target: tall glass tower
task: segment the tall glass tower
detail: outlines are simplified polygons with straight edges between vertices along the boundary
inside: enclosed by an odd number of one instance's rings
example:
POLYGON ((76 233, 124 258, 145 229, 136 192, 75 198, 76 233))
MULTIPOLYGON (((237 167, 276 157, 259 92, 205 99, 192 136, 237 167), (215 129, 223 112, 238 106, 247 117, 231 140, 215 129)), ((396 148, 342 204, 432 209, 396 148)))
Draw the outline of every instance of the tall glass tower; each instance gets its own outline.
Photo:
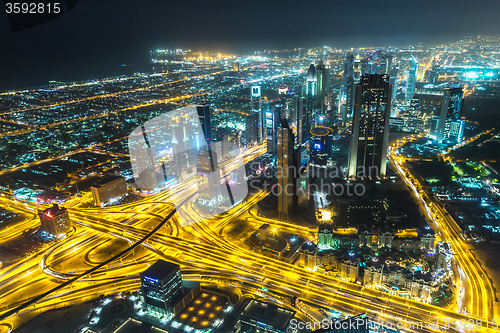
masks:
POLYGON ((360 82, 356 87, 356 95, 352 128, 352 140, 351 142, 348 171, 349 178, 384 178, 386 175, 386 169, 389 129, 390 107, 392 88, 389 82, 389 76, 386 74, 367 74, 362 77, 360 82))
POLYGON ((409 106, 414 93, 415 85, 417 77, 417 73, 418 63, 416 59, 412 56, 410 62, 410 68, 408 77, 407 82, 405 96, 405 104, 409 106))
POLYGON ((447 141, 453 143, 457 143, 461 142, 463 133, 463 122, 460 120, 462 111, 463 99, 463 87, 448 88, 445 91, 441 108, 439 124, 439 129, 437 139, 438 142, 447 141))

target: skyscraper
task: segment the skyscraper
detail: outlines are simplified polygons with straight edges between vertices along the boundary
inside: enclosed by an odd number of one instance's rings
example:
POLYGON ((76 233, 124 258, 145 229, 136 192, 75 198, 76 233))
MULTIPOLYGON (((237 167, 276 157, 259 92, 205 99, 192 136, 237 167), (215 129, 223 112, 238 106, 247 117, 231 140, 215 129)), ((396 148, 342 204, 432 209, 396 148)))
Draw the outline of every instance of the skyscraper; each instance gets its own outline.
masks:
POLYGON ((351 54, 347 55, 344 67, 343 97, 345 100, 345 109, 342 110, 341 115, 342 120, 344 123, 351 119, 354 103, 355 84, 354 79, 354 56, 351 54))
POLYGON ((261 95, 261 86, 251 86, 251 112, 257 114, 258 116, 257 130, 258 134, 258 142, 261 142, 267 138, 265 120, 265 116, 262 110, 261 95))
POLYGON ((353 118, 352 133, 352 137, 349 160, 349 178, 355 178, 359 177, 364 178, 384 178, 386 175, 386 168, 389 128, 391 89, 389 82, 389 76, 385 74, 369 74, 362 77, 360 82, 356 87, 356 99, 353 118))
POLYGON ((317 76, 316 85, 317 91, 316 108, 320 114, 324 114, 326 108, 325 99, 328 93, 328 72, 326 67, 322 60, 316 67, 316 78, 317 76))
POLYGON ((38 214, 40 219, 41 225, 40 230, 45 233, 51 236, 56 238, 60 238, 70 231, 71 227, 69 216, 67 209, 63 207, 59 207, 57 204, 53 204, 53 206, 44 210, 38 210, 38 214))
POLYGON ((393 105, 395 101, 397 94, 398 81, 397 80, 397 75, 394 75, 389 77, 389 83, 391 84, 392 88, 391 101, 391 105, 393 105))
POLYGON ((311 130, 311 144, 310 148, 311 156, 310 160, 311 166, 326 168, 332 166, 332 152, 333 130, 327 127, 316 127, 311 130))
POLYGON ((202 149, 198 152, 197 159, 197 173, 200 177, 198 184, 199 199, 209 203, 215 200, 217 201, 221 195, 220 172, 217 161, 217 155, 214 150, 206 149, 202 149))
POLYGON ((412 56, 410 60, 410 67, 409 74, 407 80, 406 90, 405 95, 405 103, 406 105, 410 105, 411 100, 413 96, 416 81, 417 77, 417 73, 418 63, 416 59, 412 56))
POLYGON ((311 137, 309 132, 312 127, 314 123, 314 118, 316 114, 317 100, 317 81, 316 70, 314 64, 311 64, 308 70, 307 79, 305 89, 306 103, 306 107, 302 131, 303 135, 302 142, 306 142, 311 137))
POLYGON ((295 182, 296 176, 295 178, 294 157, 294 136, 292 131, 289 127, 288 123, 285 119, 281 119, 281 128, 279 129, 277 154, 278 162, 278 170, 277 174, 278 182, 278 209, 280 217, 284 219, 288 219, 293 206, 294 191, 296 190, 295 182))
POLYGON ((393 55, 391 54, 385 56, 385 69, 384 73, 390 75, 390 71, 392 70, 393 59, 393 55))
POLYGON ((306 136, 304 132, 306 127, 307 107, 307 101, 305 97, 299 97, 297 103, 297 134, 298 138, 297 139, 297 143, 300 144, 304 143, 305 141, 306 136))
POLYGON ((254 144, 252 143, 258 142, 259 138, 259 132, 258 134, 259 126, 258 128, 259 120, 259 114, 253 113, 250 114, 245 117, 245 126, 246 124, 245 133, 245 141, 247 145, 254 144))
POLYGON ((283 106, 280 102, 270 104, 269 111, 266 112, 266 126, 267 134, 266 132, 267 140, 267 152, 276 155, 277 151, 278 138, 279 120, 280 122, 283 106))
POLYGON ((463 87, 448 88, 445 91, 441 108, 437 141, 441 142, 444 141, 452 143, 456 143, 461 142, 463 131, 463 123, 460 119, 463 105, 463 87))
POLYGON ((211 147, 212 137, 211 115, 210 106, 208 103, 206 103, 197 106, 197 110, 201 125, 207 144, 209 148, 211 147))
POLYGON ((361 60, 358 55, 354 61, 353 66, 353 68, 354 80, 356 84, 358 83, 361 77, 361 69, 362 65, 361 60))

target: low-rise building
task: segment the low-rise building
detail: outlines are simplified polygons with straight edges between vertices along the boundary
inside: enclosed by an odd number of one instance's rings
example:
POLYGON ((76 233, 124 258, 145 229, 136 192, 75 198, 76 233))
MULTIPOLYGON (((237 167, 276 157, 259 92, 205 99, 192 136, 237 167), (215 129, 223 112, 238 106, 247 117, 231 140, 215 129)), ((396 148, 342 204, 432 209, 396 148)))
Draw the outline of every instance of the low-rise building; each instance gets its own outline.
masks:
POLYGON ((107 205, 111 203, 121 197, 127 194, 127 189, 126 180, 124 177, 116 175, 109 175, 103 177, 97 181, 94 185, 90 187, 92 193, 94 205, 99 207, 107 205))
POLYGON ((38 214, 40 219, 41 224, 40 229, 41 233, 50 237, 57 238, 61 238, 67 234, 71 229, 71 225, 69 215, 67 209, 63 207, 59 207, 57 204, 53 204, 53 206, 44 210, 38 210, 38 214))
POLYGON ((290 322, 293 318, 295 314, 295 311, 289 310, 270 303, 266 303, 252 299, 244 309, 240 315, 237 326, 239 333, 254 333, 258 332, 263 333, 280 333, 291 332, 290 327, 290 322))

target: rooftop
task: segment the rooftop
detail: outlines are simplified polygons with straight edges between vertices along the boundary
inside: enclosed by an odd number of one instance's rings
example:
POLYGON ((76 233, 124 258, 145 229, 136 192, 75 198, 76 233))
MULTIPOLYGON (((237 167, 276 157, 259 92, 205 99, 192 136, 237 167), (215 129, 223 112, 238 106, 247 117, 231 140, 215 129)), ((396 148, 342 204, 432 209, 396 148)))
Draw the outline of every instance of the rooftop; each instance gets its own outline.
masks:
POLYGON ((118 179, 124 179, 124 177, 117 175, 105 175, 97 180, 94 184, 93 187, 99 187, 103 186, 108 183, 109 183, 118 179))
POLYGON ((244 310, 241 315, 241 319, 252 320, 260 322, 265 324, 270 325, 276 329, 284 331, 286 330, 290 321, 295 315, 295 311, 288 310, 284 308, 279 307, 273 304, 266 303, 255 300, 251 300, 244 310))
POLYGON ((156 279, 161 280, 163 279, 174 271, 179 270, 180 270, 180 266, 176 264, 161 260, 159 260, 151 266, 145 271, 141 274, 143 275, 152 278, 156 279))

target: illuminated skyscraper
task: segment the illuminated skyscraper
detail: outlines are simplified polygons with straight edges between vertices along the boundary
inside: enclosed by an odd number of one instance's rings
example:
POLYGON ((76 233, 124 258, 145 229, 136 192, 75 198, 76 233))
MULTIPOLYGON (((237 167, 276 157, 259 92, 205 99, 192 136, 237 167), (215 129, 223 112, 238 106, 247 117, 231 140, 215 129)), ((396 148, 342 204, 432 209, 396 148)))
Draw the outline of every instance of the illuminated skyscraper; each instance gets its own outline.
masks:
POLYGON ((267 152, 276 155, 277 151, 278 138, 278 134, 279 124, 283 110, 283 105, 280 101, 276 103, 272 103, 269 109, 266 113, 267 147, 267 152))
POLYGON ((391 69, 392 69, 393 61, 393 55, 390 54, 385 56, 385 63, 384 61, 385 68, 384 73, 390 75, 391 69))
POLYGON ((214 150, 201 149, 197 156, 197 173, 200 177, 198 183, 199 198, 207 203, 218 200, 221 195, 220 170, 217 161, 217 155, 214 150))
POLYGON ((212 139, 211 113, 210 109, 210 105, 207 103, 196 106, 201 125, 207 144, 209 148, 211 147, 212 139))
POLYGON ((288 219, 291 213, 293 205, 293 198, 295 194, 296 186, 295 182, 294 155, 294 138, 293 131, 289 128, 288 123, 285 119, 281 119, 281 128, 279 129, 277 154, 278 162, 278 172, 277 172, 279 188, 278 199, 278 210, 281 218, 288 219))
POLYGON ((67 209, 63 207, 59 207, 57 204, 53 204, 53 206, 44 210, 38 210, 38 214, 40 219, 41 225, 40 229, 42 233, 46 233, 48 235, 56 238, 60 238, 65 235, 71 230, 71 226, 69 216, 67 209))
POLYGON ((391 101, 391 105, 395 105, 394 104, 397 94, 397 88, 398 86, 397 75, 392 75, 394 76, 390 76, 389 81, 392 87, 391 101))
POLYGON ((245 119, 246 120, 245 139, 246 144, 249 145, 258 142, 259 138, 259 132, 258 134, 259 126, 258 128, 259 120, 259 114, 252 113, 252 114, 247 115, 245 119))
POLYGON ((316 81, 317 93, 316 106, 315 106, 319 113, 323 115, 325 113, 326 109, 325 99, 328 93, 328 72, 326 67, 322 60, 316 67, 316 75, 317 79, 316 81))
POLYGON ((327 127, 316 127, 311 130, 311 139, 310 152, 311 156, 310 160, 311 166, 326 168, 332 166, 332 152, 333 130, 327 127))
POLYGON ((410 105, 411 100, 413 96, 416 81, 417 77, 417 73, 418 63, 416 59, 412 56, 410 60, 410 67, 409 74, 407 80, 406 90, 405 95, 405 103, 406 105, 410 105))
POLYGON ((304 115, 303 130, 303 137, 302 139, 305 143, 310 137, 310 130, 314 124, 314 119, 316 114, 317 100, 317 79, 316 70, 314 64, 311 64, 308 70, 307 79, 305 88, 306 104, 306 111, 304 115))
POLYGON ((305 97, 299 97, 297 103, 297 137, 298 135, 297 142, 299 144, 301 144, 305 142, 306 135, 304 132, 306 128, 307 123, 306 119, 307 115, 307 101, 305 97))
POLYGON ((462 141, 463 131, 463 123, 460 119, 463 105, 463 88, 459 87, 451 88, 445 90, 441 107, 440 117, 438 126, 439 128, 437 139, 440 142, 445 141, 443 142, 457 143, 462 141))
POLYGON ((265 116, 262 109, 261 100, 261 86, 251 86, 251 111, 258 115, 257 131, 258 133, 258 141, 261 142, 267 138, 266 128, 265 121, 265 116))
POLYGON ((361 60, 358 55, 354 61, 353 66, 353 68, 354 80, 356 84, 358 83, 361 77, 361 69, 362 63, 361 65, 361 60))
POLYGON ((342 108, 340 117, 344 123, 351 119, 354 105, 355 84, 354 79, 354 56, 351 54, 347 55, 344 67, 343 97, 345 100, 345 108, 342 108))
POLYGON ((356 87, 356 99, 353 117, 352 134, 352 140, 350 150, 348 171, 349 178, 361 177, 382 178, 386 177, 386 167, 388 143, 391 93, 391 88, 388 75, 371 74, 362 76, 360 83, 356 87))

